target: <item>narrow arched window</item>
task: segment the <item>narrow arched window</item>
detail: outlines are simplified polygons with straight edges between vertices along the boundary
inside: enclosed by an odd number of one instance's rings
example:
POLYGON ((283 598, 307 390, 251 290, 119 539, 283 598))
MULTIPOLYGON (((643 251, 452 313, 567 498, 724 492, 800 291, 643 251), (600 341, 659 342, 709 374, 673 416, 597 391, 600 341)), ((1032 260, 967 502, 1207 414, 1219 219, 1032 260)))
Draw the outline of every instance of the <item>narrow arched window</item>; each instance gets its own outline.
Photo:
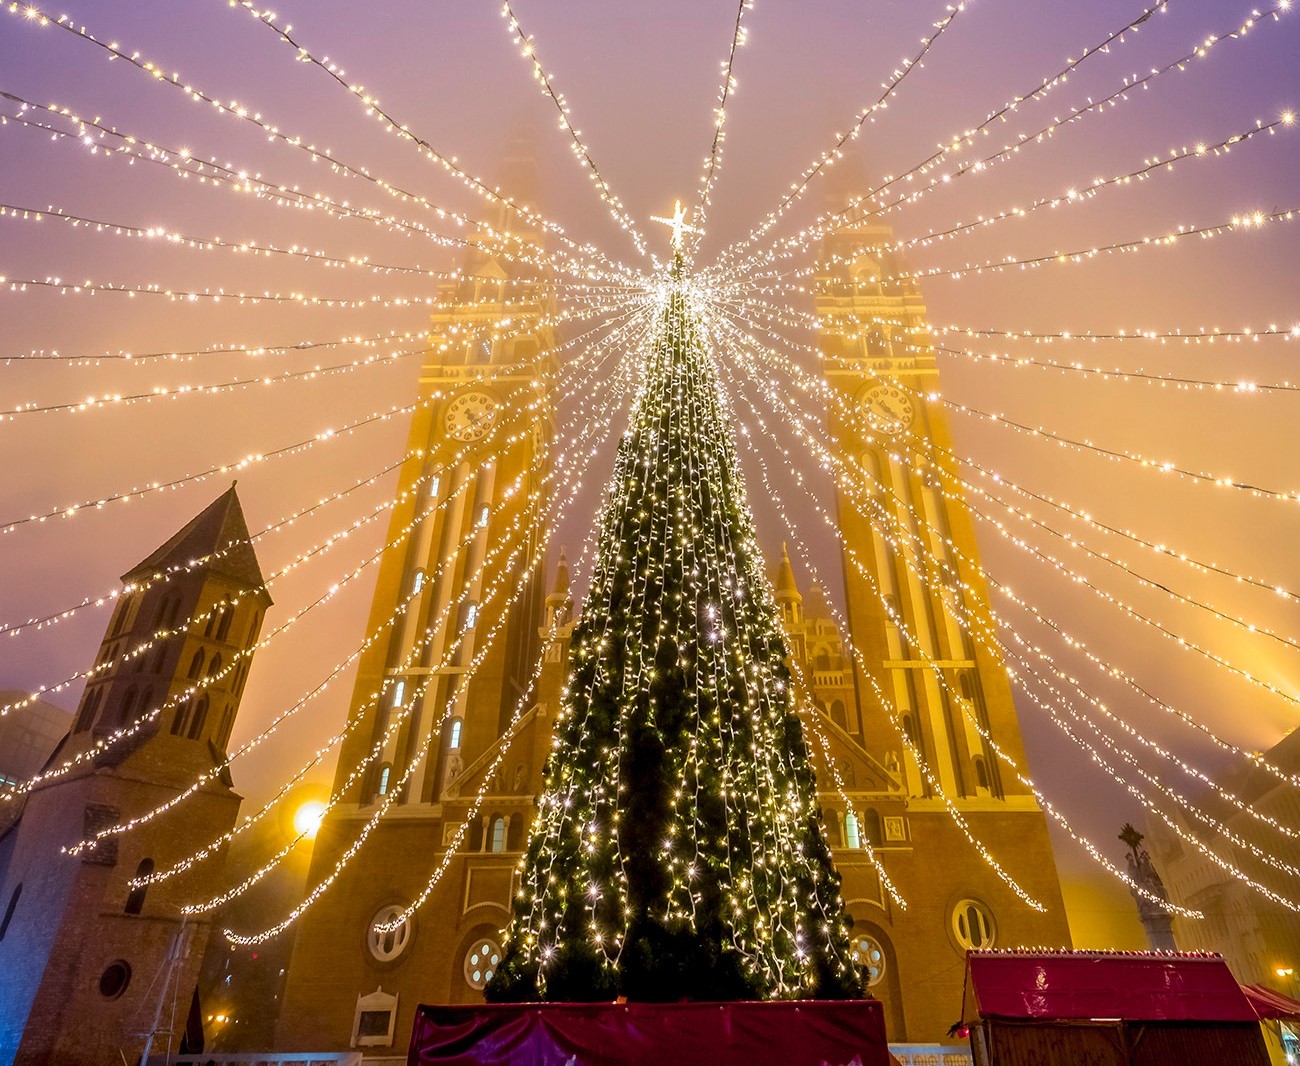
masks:
POLYGON ((131 714, 134 709, 138 695, 137 689, 133 684, 127 691, 120 712, 120 721, 124 723, 128 721, 131 714))
POLYGON ((113 624, 112 633, 113 637, 119 636, 126 628, 127 617, 130 612, 132 604, 131 598, 127 597, 122 600, 116 617, 113 624))
POLYGON ((882 840, 882 820, 879 812, 872 808, 867 808, 864 812, 860 831, 860 835, 865 837, 866 842, 870 844, 879 844, 882 840))
POLYGON ((378 793, 381 795, 387 795, 391 773, 391 765, 386 763, 381 768, 379 778, 378 793))
POLYGON ((261 618, 260 612, 254 611, 248 633, 248 642, 249 646, 255 642, 258 634, 261 618))
POLYGON ((453 718, 450 724, 448 746, 449 750, 456 750, 460 748, 463 723, 462 719, 458 718, 453 718))
POLYGON ((22 892, 22 883, 19 883, 14 889, 6 908, 2 919, 0 919, 0 942, 4 939, 13 917, 22 892))
POLYGON ((222 657, 219 653, 215 653, 207 670, 207 676, 210 678, 216 678, 221 672, 223 665, 222 657))
POLYGON ((174 735, 182 735, 186 731, 192 710, 194 701, 191 699, 179 706, 174 713, 174 717, 171 732, 174 735))
MULTIPOLYGON (((148 888, 148 884, 139 884, 132 887, 128 895, 124 909, 124 913, 128 915, 139 915, 142 911, 148 888)), ((152 874, 155 867, 154 861, 150 858, 145 858, 138 864, 134 879, 138 880, 152 874)))
POLYGON ((179 610, 180 602, 180 597, 178 595, 172 598, 167 608, 164 624, 169 630, 174 628, 179 610))
POLYGON ((861 845, 859 831, 858 820, 855 814, 851 812, 846 815, 845 822, 846 847, 850 849, 858 849, 861 845))
POLYGON ((188 738, 192 740, 198 739, 202 732, 205 722, 209 707, 208 697, 204 696, 195 706, 193 716, 189 724, 187 734, 188 738))
POLYGON ((498 853, 504 852, 505 848, 507 825, 504 817, 498 816, 491 821, 489 851, 498 853))
POLYGON ((216 635, 216 639, 226 641, 228 637, 234 614, 234 609, 231 604, 225 603, 220 609, 216 635))
POLYGON ((204 654, 202 649, 198 649, 192 658, 188 672, 188 679, 194 680, 200 677, 203 669, 204 661, 204 654))
POLYGON ((83 697, 83 703, 75 727, 74 732, 80 732, 89 729, 93 724, 94 716, 103 695, 103 687, 93 689, 83 697))

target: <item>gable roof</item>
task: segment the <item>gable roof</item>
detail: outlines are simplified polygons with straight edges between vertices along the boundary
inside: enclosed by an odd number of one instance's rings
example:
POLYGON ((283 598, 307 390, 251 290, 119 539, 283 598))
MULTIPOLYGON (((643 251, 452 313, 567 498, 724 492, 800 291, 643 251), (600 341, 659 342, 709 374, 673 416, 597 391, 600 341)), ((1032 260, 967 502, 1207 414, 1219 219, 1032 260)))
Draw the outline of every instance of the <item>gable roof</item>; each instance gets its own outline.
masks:
POLYGON ((189 569, 197 560, 208 560, 200 564, 202 569, 231 579, 247 590, 260 590, 269 605, 270 599, 264 590, 265 581, 259 566, 236 490, 237 482, 146 558, 121 577, 127 583, 145 575, 182 568, 189 569))
POLYGON ((1198 953, 972 951, 968 953, 963 1021, 992 1018, 1052 1021, 1107 1019, 1145 1021, 1256 1022, 1256 1014, 1220 954, 1198 953))

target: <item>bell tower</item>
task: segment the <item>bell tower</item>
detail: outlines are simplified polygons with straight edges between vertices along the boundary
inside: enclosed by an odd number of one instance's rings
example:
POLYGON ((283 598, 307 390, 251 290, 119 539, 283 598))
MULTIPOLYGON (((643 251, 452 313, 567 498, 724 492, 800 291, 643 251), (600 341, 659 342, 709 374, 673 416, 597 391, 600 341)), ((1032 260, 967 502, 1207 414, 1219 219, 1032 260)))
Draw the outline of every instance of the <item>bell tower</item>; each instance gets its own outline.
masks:
MULTIPOLYGON (((883 281, 903 269, 892 250, 893 232, 881 224, 843 228, 825 242, 823 258, 841 265, 819 279, 817 309, 822 322, 823 370, 834 396, 827 415, 832 445, 843 466, 861 478, 853 493, 839 489, 838 509, 841 532, 853 551, 845 560, 847 604, 854 641, 878 666, 876 678, 895 705, 907 738, 944 793, 955 798, 1024 796, 1027 791, 1004 772, 980 732, 985 732, 1019 764, 1024 758, 1010 683, 1000 658, 986 644, 994 629, 985 584, 970 564, 980 558, 971 521, 958 485, 950 431, 942 409, 925 398, 939 382, 935 357, 925 340, 926 310, 914 281, 883 281)), ((921 798, 934 792, 914 757, 905 758, 908 792, 921 798)), ((895 743, 889 722, 867 723, 863 732, 869 746, 895 743)))
MULTIPOLYGON (((1000 655, 986 643, 995 632, 972 523, 958 480, 949 426, 941 408, 926 398, 939 381, 935 355, 927 342, 925 305, 915 282, 890 280, 902 270, 889 226, 868 222, 840 227, 824 241, 815 291, 824 379, 829 388, 826 417, 828 446, 837 464, 837 512, 843 555, 847 634, 825 620, 823 627, 850 645, 853 654, 828 659, 849 689, 844 717, 827 713, 829 752, 854 811, 846 811, 829 774, 818 768, 822 800, 871 990, 885 1002, 892 1039, 933 1039, 947 1030, 951 1003, 960 1001, 964 951, 977 947, 1069 946, 1070 937, 1044 816, 1031 793, 1000 762, 985 736, 1023 767, 1025 758, 1010 682, 1000 655), (868 847, 908 905, 904 911, 891 897, 864 852, 868 847), (992 869, 990 856, 1045 910, 1035 910, 992 869), (975 847, 956 825, 949 810, 956 810, 978 842, 975 847)), ((832 701, 815 684, 838 675, 809 663, 816 704, 825 712, 832 701)))
POLYGON ((205 896, 221 869, 225 850, 155 884, 137 879, 169 870, 234 826, 240 801, 222 764, 265 613, 271 603, 233 486, 127 575, 70 732, 48 762, 47 770, 82 757, 74 769, 40 784, 6 806, 0 844, 0 1062, 86 1066, 138 1058, 150 1033, 155 1051, 202 1050, 203 1033, 195 985, 211 921, 182 917, 180 905, 205 896), (172 810, 73 853, 63 851, 113 826, 149 815, 202 777, 201 787, 172 810))
MULTIPOLYGON (((317 833, 308 888, 325 878, 381 807, 383 816, 339 878, 297 924, 277 1042, 282 1048, 390 1047, 406 1038, 418 1002, 479 999, 497 933, 507 920, 513 870, 539 786, 546 745, 532 736, 546 716, 544 694, 559 685, 564 655, 547 653, 541 684, 532 690, 504 761, 493 767, 512 718, 528 693, 550 615, 569 610, 566 563, 561 564, 563 588, 547 597, 538 535, 544 521, 553 430, 551 394, 556 367, 550 289, 538 270, 500 253, 513 238, 537 239, 518 213, 501 210, 493 233, 465 254, 457 279, 441 285, 395 506, 373 600, 368 632, 380 634, 361 658, 333 791, 341 798, 317 833), (448 866, 426 904, 397 930, 386 934, 375 927, 412 902, 444 859, 448 866), (462 841, 456 837, 481 788, 488 794, 462 841)), ((509 159, 503 186, 526 203, 537 182, 532 159, 522 150, 509 159)))

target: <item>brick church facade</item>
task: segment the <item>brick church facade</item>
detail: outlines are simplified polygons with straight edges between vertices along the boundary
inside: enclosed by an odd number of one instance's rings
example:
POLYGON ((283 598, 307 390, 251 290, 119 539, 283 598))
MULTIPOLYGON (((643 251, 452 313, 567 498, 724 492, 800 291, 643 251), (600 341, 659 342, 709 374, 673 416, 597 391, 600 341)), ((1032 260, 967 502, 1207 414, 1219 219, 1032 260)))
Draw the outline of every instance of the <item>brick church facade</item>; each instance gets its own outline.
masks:
POLYGON ((127 574, 71 729, 45 766, 48 772, 72 761, 76 768, 45 781, 6 805, 0 819, 0 1063, 88 1066, 137 1061, 150 1035, 159 1052, 197 1045, 203 1031, 194 1006, 199 965, 211 922, 183 917, 180 907, 200 897, 220 875, 224 852, 156 883, 131 883, 151 873, 165 871, 233 827, 241 800, 221 766, 269 599, 233 487, 127 574), (102 830, 147 815, 204 776, 206 783, 174 809, 124 833, 107 835, 75 855, 62 852, 102 830))

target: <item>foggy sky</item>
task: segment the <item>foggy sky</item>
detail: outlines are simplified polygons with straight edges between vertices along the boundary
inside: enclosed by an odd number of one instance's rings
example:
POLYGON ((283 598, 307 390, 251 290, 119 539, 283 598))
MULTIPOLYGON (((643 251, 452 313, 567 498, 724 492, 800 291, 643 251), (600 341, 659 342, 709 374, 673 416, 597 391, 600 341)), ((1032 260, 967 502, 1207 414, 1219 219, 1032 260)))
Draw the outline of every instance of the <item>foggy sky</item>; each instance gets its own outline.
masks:
MULTIPOLYGON (((414 131, 490 180, 511 134, 528 133, 543 163, 542 211, 625 262, 637 255, 596 198, 492 3, 294 1, 276 7, 306 46, 338 63, 414 131)), ((672 0, 649 5, 521 0, 516 10, 566 99, 602 173, 652 240, 650 217, 694 196, 736 8, 729 0, 672 0)), ((1 521, 105 495, 288 443, 414 397, 415 359, 321 380, 75 414, 23 415, 0 423, 1 521)), ((746 233, 866 103, 946 8, 925 0, 781 4, 758 0, 735 71, 738 82, 703 260, 746 233)), ((1297 325, 1295 222, 1075 264, 922 283, 932 322, 999 329, 1095 331, 1297 325)), ((1300 104, 1298 14, 1224 45, 1124 102, 890 217, 903 238, 1126 172, 1188 144, 1217 142, 1300 104)), ((219 2, 68 2, 59 11, 199 86, 435 202, 485 218, 484 204, 365 117, 356 101, 238 10, 219 2)), ((941 356, 942 389, 956 400, 1078 438, 1282 490, 1299 489, 1293 395, 1198 393, 941 356)), ((123 222, 432 267, 453 265, 453 253, 369 226, 276 207, 145 164, 131 165, 11 124, 0 125, 0 202, 123 222)), ((1138 0, 975 0, 859 141, 861 171, 872 179, 904 170, 1142 10, 1138 0)), ((958 450, 1007 476, 1156 542, 1293 589, 1300 585, 1295 546, 1300 503, 1261 499, 1070 453, 954 414, 958 450)), ((394 202, 72 38, 0 14, 0 89, 70 109, 141 137, 354 203, 391 210, 394 202)), ((1300 127, 1095 197, 914 252, 917 268, 1076 249, 1300 206, 1300 127)), ((89 353, 285 343, 424 328, 422 308, 343 310, 0 290, 0 358, 39 349, 89 353)), ((979 526, 987 568, 1103 654, 1243 748, 1266 748, 1300 721, 1296 705, 1261 691, 1130 620, 979 526)), ((431 282, 178 247, 0 218, 0 275, 359 296, 427 293, 431 282)), ((100 594, 228 484, 212 479, 0 536, 0 618, 19 621, 100 594)), ((1251 6, 1226 0, 1182 0, 977 143, 987 152, 1240 22, 1251 6)), ((256 658, 234 739, 248 739, 361 641, 374 575, 370 571, 256 658)), ((68 400, 343 361, 328 349, 255 363, 228 356, 175 365, 0 364, 0 407, 68 400)), ((239 475, 241 500, 255 530, 400 458, 407 426, 397 418, 301 456, 252 467, 239 475)), ((1276 640, 1243 631, 1076 555, 1051 537, 1037 541, 1117 596, 1291 695, 1300 693, 1300 655, 1276 640)), ((1016 346, 1018 353, 1211 379, 1280 381, 1294 375, 1295 341, 1239 344, 1016 346)), ((1143 812, 1025 700, 1019 701, 1032 772, 1062 809, 1116 858, 1118 826, 1143 812)), ((35 688, 88 667, 107 617, 91 610, 48 631, 0 640, 0 688, 35 688)), ((1184 595, 1291 635, 1300 627, 1288 601, 1141 554, 1131 544, 1083 538, 1184 595)), ((344 719, 351 685, 343 678, 234 773, 239 790, 256 802, 344 719)), ((280 619, 318 594, 383 543, 378 521, 272 589, 280 619)), ((390 478, 257 545, 268 572, 388 497, 390 478)), ((1062 659, 1148 734, 1217 767, 1220 752, 1062 659)), ((1057 860, 1066 879, 1105 877, 1058 833, 1057 860)), ((778 233, 810 220, 823 202, 818 187, 778 233)), ((753 491, 760 529, 775 546, 781 526, 753 491)), ((603 469, 575 512, 589 518, 603 469)), ((586 523, 575 519, 560 538, 575 547, 586 523)), ((52 698, 71 708, 79 684, 52 698)))

